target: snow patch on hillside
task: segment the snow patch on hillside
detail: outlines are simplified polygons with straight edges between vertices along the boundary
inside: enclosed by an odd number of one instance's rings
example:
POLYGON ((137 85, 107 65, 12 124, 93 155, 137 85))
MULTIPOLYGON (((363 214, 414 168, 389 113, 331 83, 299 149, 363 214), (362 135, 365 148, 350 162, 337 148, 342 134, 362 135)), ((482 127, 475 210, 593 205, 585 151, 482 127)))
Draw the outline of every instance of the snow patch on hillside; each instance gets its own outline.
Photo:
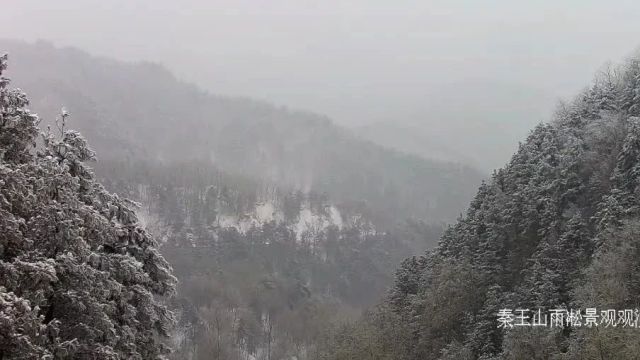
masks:
POLYGON ((335 206, 331 206, 329 209, 330 216, 332 223, 340 228, 342 228, 343 224, 343 220, 341 215, 339 211, 335 206))
POLYGON ((255 210, 255 219, 260 223, 267 223, 273 221, 278 222, 282 220, 283 216, 281 212, 276 209, 275 205, 271 202, 264 202, 266 203, 257 204, 255 210))
POLYGON ((335 226, 342 229, 343 223, 341 215, 338 209, 331 205, 328 209, 327 214, 315 213, 308 208, 304 208, 300 211, 297 222, 293 227, 297 240, 300 241, 306 236, 314 236, 331 226, 335 226))
MULTIPOLYGON (((322 211, 315 211, 308 206, 308 204, 304 204, 294 221, 286 222, 286 226, 296 234, 296 240, 301 241, 307 237, 311 237, 320 233, 329 227, 334 226, 340 229, 345 226, 345 222, 339 209, 334 206, 328 206, 322 211)), ((267 223, 273 222, 280 224, 285 223, 285 217, 282 211, 271 201, 257 203, 253 210, 241 216, 230 215, 226 214, 219 214, 216 221, 216 225, 221 228, 234 228, 241 233, 245 233, 252 228, 261 226, 267 223)))

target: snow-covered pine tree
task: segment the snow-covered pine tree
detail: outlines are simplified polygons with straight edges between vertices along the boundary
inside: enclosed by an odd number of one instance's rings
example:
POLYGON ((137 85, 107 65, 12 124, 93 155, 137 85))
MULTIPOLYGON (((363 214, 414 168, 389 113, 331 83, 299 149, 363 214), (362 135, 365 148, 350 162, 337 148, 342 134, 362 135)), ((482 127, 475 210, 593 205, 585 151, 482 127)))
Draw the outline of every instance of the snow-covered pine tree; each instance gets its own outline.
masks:
POLYGON ((106 191, 84 163, 95 158, 85 140, 75 131, 60 129, 60 135, 42 134, 42 144, 36 148, 38 117, 27 110, 28 98, 20 90, 8 88, 9 80, 1 76, 6 67, 7 56, 0 57, 0 359, 161 359, 168 349, 162 342, 173 321, 173 315, 160 300, 173 292, 175 281, 170 267, 157 250, 155 240, 139 226, 132 204, 106 191))

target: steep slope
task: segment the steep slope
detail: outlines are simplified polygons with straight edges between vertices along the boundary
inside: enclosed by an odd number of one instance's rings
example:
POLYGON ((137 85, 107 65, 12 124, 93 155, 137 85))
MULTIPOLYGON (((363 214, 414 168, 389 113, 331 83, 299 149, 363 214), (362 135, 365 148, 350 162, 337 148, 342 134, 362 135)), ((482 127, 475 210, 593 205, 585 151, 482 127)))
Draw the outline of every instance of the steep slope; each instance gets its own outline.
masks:
POLYGON ((505 167, 495 172, 490 181, 481 186, 466 215, 445 232, 438 247, 424 256, 407 260, 398 271, 394 289, 379 310, 347 333, 358 338, 336 337, 329 358, 369 359, 372 353, 383 359, 633 359, 638 351, 637 314, 633 313, 640 295, 638 272, 640 206, 640 58, 633 58, 615 71, 601 76, 573 102, 560 108, 553 122, 537 126, 505 167), (508 326, 498 320, 501 309, 511 309, 515 320, 519 314, 513 309, 529 309, 525 323, 531 324, 533 313, 539 309, 549 325, 551 310, 560 309, 564 318, 556 327, 508 326), (570 308, 585 316, 586 308, 596 308, 598 326, 587 327, 582 317, 568 317, 570 308), (629 316, 615 312, 611 315, 606 309, 632 310, 629 316))
POLYGON ((360 202, 376 210, 380 220, 398 219, 413 216, 432 221, 453 220, 461 211, 482 177, 480 173, 468 167, 432 161, 387 150, 371 143, 360 140, 322 116, 293 111, 246 99, 214 96, 177 80, 166 70, 155 64, 129 64, 91 56, 74 49, 58 49, 46 43, 29 44, 5 40, 0 42, 0 50, 9 52, 11 61, 15 62, 10 74, 18 85, 31 94, 33 108, 38 112, 52 116, 64 105, 71 114, 71 125, 84 133, 104 159, 133 158, 151 159, 168 162, 195 159, 208 161, 226 171, 270 180, 306 192, 326 193, 334 202, 360 202))

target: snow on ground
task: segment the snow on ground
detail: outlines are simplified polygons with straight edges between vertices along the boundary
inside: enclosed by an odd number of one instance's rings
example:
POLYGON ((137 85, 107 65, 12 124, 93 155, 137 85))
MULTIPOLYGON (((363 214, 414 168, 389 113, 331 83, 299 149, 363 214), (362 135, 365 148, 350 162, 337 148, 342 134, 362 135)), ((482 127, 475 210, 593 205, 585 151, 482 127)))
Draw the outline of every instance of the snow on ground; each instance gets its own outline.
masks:
MULTIPOLYGON (((279 224, 285 221, 284 214, 273 202, 267 201, 258 203, 252 211, 242 216, 223 214, 218 215, 217 224, 220 228, 234 228, 241 233, 245 233, 253 227, 257 227, 273 221, 279 224)), ((334 206, 328 206, 326 212, 320 212, 314 211, 306 204, 304 204, 295 220, 287 225, 296 235, 298 242, 307 234, 316 234, 326 229, 330 226, 336 226, 341 229, 344 225, 344 221, 339 209, 334 206)))
POLYGON ((328 212, 328 215, 318 213, 314 213, 311 209, 305 207, 300 211, 297 222, 293 227, 298 241, 300 241, 305 234, 316 234, 324 230, 330 226, 336 226, 339 228, 343 227, 342 218, 338 209, 331 205, 328 212))

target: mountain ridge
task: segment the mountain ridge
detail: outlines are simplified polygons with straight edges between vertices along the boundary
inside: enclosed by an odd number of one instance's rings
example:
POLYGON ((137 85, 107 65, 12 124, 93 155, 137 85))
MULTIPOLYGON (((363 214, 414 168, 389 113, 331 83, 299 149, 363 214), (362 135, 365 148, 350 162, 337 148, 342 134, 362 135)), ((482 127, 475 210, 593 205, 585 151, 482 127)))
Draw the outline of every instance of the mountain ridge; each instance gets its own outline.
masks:
POLYGON ((399 219, 413 216, 435 222, 450 221, 459 215, 471 194, 471 189, 485 176, 470 167, 438 162, 387 150, 375 144, 357 139, 351 132, 334 124, 325 117, 302 112, 297 112, 242 98, 227 98, 210 95, 193 86, 179 81, 165 70, 158 70, 158 65, 135 65, 92 57, 78 50, 61 50, 47 43, 30 44, 0 40, 0 47, 10 52, 15 63, 10 72, 16 84, 31 93, 32 108, 43 114, 55 114, 64 105, 71 115, 70 126, 77 128, 90 140, 102 159, 143 157, 147 159, 169 162, 193 159, 209 161, 225 171, 278 182, 298 190, 328 194, 333 199, 368 203, 371 208, 381 210, 379 218, 399 219), (171 128, 177 123, 181 124, 178 129, 171 128))

